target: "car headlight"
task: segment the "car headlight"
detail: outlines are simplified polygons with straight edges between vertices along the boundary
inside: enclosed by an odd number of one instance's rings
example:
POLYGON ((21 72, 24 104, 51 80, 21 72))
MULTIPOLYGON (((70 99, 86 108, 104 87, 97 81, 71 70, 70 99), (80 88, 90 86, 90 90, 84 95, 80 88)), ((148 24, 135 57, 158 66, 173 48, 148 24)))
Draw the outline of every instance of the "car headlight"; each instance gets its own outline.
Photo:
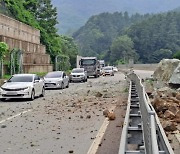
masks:
POLYGON ((3 91, 3 90, 0 86, 0 92, 3 91))
POLYGON ((26 87, 22 88, 19 88, 19 90, 28 90, 29 88, 30 87, 26 87))
POLYGON ((59 83, 60 83, 63 81, 61 80, 56 81, 59 83))

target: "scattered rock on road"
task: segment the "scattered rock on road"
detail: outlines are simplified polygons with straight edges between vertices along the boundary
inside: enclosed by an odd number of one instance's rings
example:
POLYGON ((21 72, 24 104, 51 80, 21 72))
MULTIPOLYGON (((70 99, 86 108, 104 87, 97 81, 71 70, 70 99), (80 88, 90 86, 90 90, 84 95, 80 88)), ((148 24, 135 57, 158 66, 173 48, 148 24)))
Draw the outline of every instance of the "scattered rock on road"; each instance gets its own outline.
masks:
POLYGON ((108 115, 108 119, 111 120, 115 120, 116 117, 114 113, 109 112, 108 115))

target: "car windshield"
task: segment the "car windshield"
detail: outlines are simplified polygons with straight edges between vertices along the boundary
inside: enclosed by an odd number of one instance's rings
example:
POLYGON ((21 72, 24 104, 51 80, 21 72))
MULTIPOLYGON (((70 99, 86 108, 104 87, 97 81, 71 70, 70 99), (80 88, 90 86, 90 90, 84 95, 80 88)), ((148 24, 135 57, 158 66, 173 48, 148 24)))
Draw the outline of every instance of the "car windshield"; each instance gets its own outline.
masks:
POLYGON ((95 59, 84 59, 81 61, 82 65, 95 65, 96 61, 95 59))
POLYGON ((45 77, 46 78, 61 78, 62 76, 62 72, 52 72, 48 73, 45 77))
POLYGON ((83 73, 84 71, 84 69, 74 69, 73 68, 72 73, 83 73))
POLYGON ((111 67, 108 67, 104 68, 104 70, 112 70, 112 68, 111 67))
POLYGON ((33 80, 33 76, 13 76, 6 82, 32 82, 33 80))

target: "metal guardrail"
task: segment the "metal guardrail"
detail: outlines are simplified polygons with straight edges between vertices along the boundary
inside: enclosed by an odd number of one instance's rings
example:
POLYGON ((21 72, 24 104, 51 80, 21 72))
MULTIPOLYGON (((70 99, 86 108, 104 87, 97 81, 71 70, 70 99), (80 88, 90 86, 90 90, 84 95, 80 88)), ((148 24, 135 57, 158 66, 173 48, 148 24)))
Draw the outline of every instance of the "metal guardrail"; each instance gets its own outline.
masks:
POLYGON ((150 103, 149 98, 146 93, 143 84, 142 85, 141 80, 136 74, 132 73, 131 72, 128 76, 130 83, 129 91, 128 104, 125 118, 124 125, 121 137, 119 152, 119 154, 132 154, 136 153, 141 154, 174 154, 174 153, 169 143, 167 138, 161 125, 154 109, 150 103))

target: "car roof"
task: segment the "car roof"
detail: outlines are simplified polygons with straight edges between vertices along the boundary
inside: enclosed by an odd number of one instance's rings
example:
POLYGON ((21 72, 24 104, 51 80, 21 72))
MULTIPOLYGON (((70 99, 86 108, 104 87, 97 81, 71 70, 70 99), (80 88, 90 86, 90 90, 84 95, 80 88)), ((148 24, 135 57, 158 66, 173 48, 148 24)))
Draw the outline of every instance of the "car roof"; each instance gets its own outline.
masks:
POLYGON ((97 57, 83 57, 80 59, 97 59, 97 57))
POLYGON ((63 73, 63 71, 51 71, 53 72, 49 72, 46 74, 51 73, 63 73))
POLYGON ((33 76, 37 74, 35 74, 15 74, 12 76, 33 76))
POLYGON ((73 70, 82 70, 80 69, 84 70, 84 68, 73 68, 73 70))

